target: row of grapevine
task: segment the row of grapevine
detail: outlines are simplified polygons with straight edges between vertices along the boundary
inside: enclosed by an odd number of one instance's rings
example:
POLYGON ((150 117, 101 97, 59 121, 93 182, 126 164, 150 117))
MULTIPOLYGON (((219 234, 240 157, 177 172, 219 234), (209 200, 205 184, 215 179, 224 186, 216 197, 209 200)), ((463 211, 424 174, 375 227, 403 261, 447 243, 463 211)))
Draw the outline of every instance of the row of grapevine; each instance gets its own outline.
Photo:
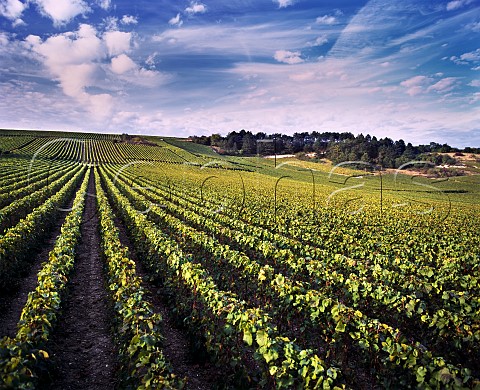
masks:
POLYGON ((21 188, 32 183, 34 181, 43 179, 57 170, 72 163, 68 161, 52 161, 48 162, 44 161, 38 161, 34 164, 27 160, 16 158, 11 160, 13 164, 10 170, 7 164, 2 164, 2 173, 5 174, 0 176, 0 181, 1 185, 0 189, 0 193, 4 194, 21 188))
MULTIPOLYGON (((440 372, 445 373, 448 369, 449 375, 449 380, 452 383, 458 383, 462 381, 460 378, 467 382, 470 380, 470 375, 468 369, 458 369, 450 365, 444 365, 446 364, 444 360, 440 358, 434 358, 430 351, 424 351, 424 347, 417 343, 416 346, 409 341, 407 345, 405 342, 394 345, 405 345, 401 349, 403 352, 403 356, 409 356, 410 353, 413 354, 411 360, 406 366, 415 375, 418 370, 424 374, 418 376, 417 379, 420 383, 426 383, 430 382, 432 385, 436 383, 442 384, 445 379, 444 377, 440 380, 440 372), (422 362, 417 364, 417 356, 418 358, 422 362)), ((372 324, 381 325, 383 328, 385 335, 383 338, 378 339, 376 344, 371 343, 371 339, 368 345, 372 344, 378 346, 376 350, 386 348, 382 343, 386 340, 394 340, 399 337, 399 333, 387 325, 372 321, 372 324)), ((359 329, 372 329, 372 325, 366 325, 364 321, 352 327, 353 320, 349 322, 346 322, 351 331, 349 333, 352 338, 357 337, 360 346, 365 345, 364 342, 365 338, 355 335, 359 334, 359 329)), ((208 237, 202 236, 201 232, 194 231, 188 236, 192 240, 196 240, 199 246, 200 245, 204 244, 204 247, 209 242, 208 237)), ((156 214, 163 214, 164 218, 165 218, 164 212, 157 207, 152 205, 150 201, 143 201, 142 210, 149 208, 156 214)), ((355 318, 354 313, 360 313, 360 318, 365 318, 368 324, 370 320, 361 312, 346 308, 348 315, 346 315, 347 320, 349 317, 355 318), (353 310, 350 312, 347 310, 353 310)), ((176 231, 172 229, 169 231, 172 236, 185 236, 187 230, 183 229, 180 226, 176 231), (181 229, 182 233, 180 235, 178 229, 181 229)), ((322 291, 314 291, 312 296, 323 300, 323 302, 328 302, 328 295, 320 293, 322 291)), ((209 224, 206 220, 197 223, 198 225, 208 229, 209 224)), ((394 360, 390 354, 385 360, 387 367, 390 366, 389 361, 394 360)), ((209 248, 220 248, 217 243, 213 243, 209 248)), ((162 199, 161 204, 165 207, 169 203, 162 199)), ((330 299, 331 304, 334 307, 340 303, 335 304, 335 300, 330 299)), ((218 234, 225 234, 225 229, 217 231, 218 234)), ((239 256, 235 256, 235 261, 239 261, 239 256)), ((132 197, 139 196, 138 192, 136 195, 131 194, 132 197)), ((410 302, 403 299, 404 304, 410 302)), ((304 296, 308 296, 311 295, 312 291, 304 296)), ((120 183, 117 179, 116 185, 120 185, 120 183)), ((183 225, 177 220, 179 226, 183 225)), ((245 270, 249 269, 247 263, 245 270)), ((472 342, 477 336, 471 338, 472 342)), ((241 262, 236 265, 241 267, 241 262)), ((124 190, 128 191, 123 183, 124 186, 124 190)), ((307 304, 304 308, 309 308, 307 304)), ((290 304, 292 300, 290 296, 290 304)), ((419 300, 418 299, 413 301, 415 302, 419 300)), ((293 312, 293 311, 290 307, 290 311, 293 312)), ((351 288, 354 290, 355 286, 351 288)), ((268 272, 264 272, 266 275, 268 272)))
POLYGON ((48 182, 48 177, 45 181, 45 186, 9 204, 0 210, 0 233, 5 233, 5 230, 13 226, 26 216, 35 208, 42 205, 50 197, 62 189, 71 178, 78 172, 82 170, 82 165, 78 165, 73 169, 65 170, 62 175, 51 183, 48 182))
POLYGON ((84 174, 85 169, 77 169, 74 175, 70 174, 64 176, 71 177, 64 182, 56 194, 47 199, 40 205, 34 209, 23 219, 16 225, 7 230, 3 236, 0 236, 0 288, 5 288, 12 284, 12 279, 21 269, 28 256, 29 252, 42 240, 48 228, 58 216, 60 212, 59 208, 65 205, 84 174))
POLYGON ((82 137, 74 133, 59 133, 57 138, 49 133, 26 137, 10 137, 2 136, 0 130, 0 150, 2 152, 1 143, 3 137, 5 140, 5 148, 10 147, 9 151, 17 156, 32 157, 36 159, 63 160, 71 160, 90 164, 111 163, 122 164, 130 162, 145 161, 157 164, 183 164, 235 170, 246 170, 235 163, 229 163, 223 160, 215 160, 209 157, 194 154, 177 147, 158 140, 153 143, 144 143, 140 144, 124 142, 115 137, 97 137, 86 135, 82 137), (9 139, 13 142, 10 146, 9 139))
MULTIPOLYGON (((403 291, 410 293, 420 290, 426 293, 437 294, 440 299, 449 289, 449 284, 456 286, 466 286, 471 294, 477 285, 475 281, 478 276, 478 270, 472 269, 460 275, 452 268, 453 262, 451 256, 445 271, 440 267, 445 276, 450 278, 454 282, 443 285, 441 277, 431 283, 433 269, 423 266, 412 268, 414 264, 405 259, 396 256, 392 259, 388 256, 375 251, 369 257, 362 257, 363 261, 345 256, 340 247, 335 251, 328 251, 322 246, 314 246, 269 230, 230 216, 231 212, 223 213, 218 211, 218 205, 211 204, 192 194, 187 195, 185 191, 179 191, 171 186, 160 191, 159 183, 151 180, 144 176, 136 178, 137 185, 154 190, 157 195, 175 202, 179 211, 190 210, 209 219, 213 219, 223 227, 228 229, 222 234, 226 234, 232 228, 232 234, 242 242, 243 250, 247 246, 254 250, 254 244, 261 247, 260 253, 270 256, 294 256, 307 257, 321 261, 332 260, 327 266, 338 266, 334 269, 328 268, 326 270, 337 272, 346 278, 353 273, 358 277, 368 277, 370 281, 378 279, 403 291), (402 281, 404 274, 412 275, 408 281, 402 281), (341 255, 343 262, 338 262, 336 253, 341 255), (276 251, 279 247, 283 251, 276 251)), ((457 290, 451 290, 452 295, 458 292, 460 296, 465 295, 457 290)), ((454 299, 447 303, 462 303, 454 299)), ((471 241, 470 235, 464 235, 471 241)), ((235 211, 232 215, 239 215, 235 211)), ((210 225, 204 227, 208 229, 210 225)))
MULTIPOLYGON (((116 336, 122 365, 119 373, 123 387, 143 389, 155 388, 178 389, 183 387, 183 380, 176 377, 162 354, 161 317, 153 312, 151 305, 142 298, 144 294, 140 279, 135 273, 135 265, 128 257, 128 251, 120 243, 117 229, 114 224, 112 212, 100 184, 98 173, 92 174, 81 169, 73 186, 83 177, 83 182, 73 202, 72 210, 67 216, 48 259, 38 274, 38 284, 35 290, 30 292, 19 321, 17 334, 13 339, 6 337, 0 340, 0 380, 2 388, 15 389, 35 389, 41 378, 48 375, 50 356, 48 343, 58 323, 58 318, 70 275, 75 265, 76 248, 80 239, 80 227, 82 222, 89 180, 94 179, 96 184, 96 200, 99 213, 101 238, 103 253, 108 269, 108 287, 115 304, 116 322, 116 336)), ((64 198, 74 189, 68 183, 57 195, 64 198)), ((36 238, 34 232, 28 232, 28 238, 36 238)), ((36 209, 29 217, 38 212, 36 209)), ((5 276, 2 268, 0 275, 5 276)))
MULTIPOLYGON (((417 326, 424 325, 427 340, 441 340, 447 338, 452 342, 443 350, 447 351, 453 347, 463 356, 465 349, 472 351, 480 337, 480 330, 478 324, 470 325, 479 309, 479 301, 473 297, 469 297, 461 293, 458 300, 449 300, 442 305, 443 301, 431 303, 408 291, 398 290, 382 273, 373 280, 361 274, 357 275, 352 273, 344 274, 340 272, 343 264, 348 263, 351 259, 336 255, 332 256, 324 252, 316 253, 315 248, 306 248, 317 262, 305 262, 305 256, 300 259, 291 252, 287 245, 282 245, 283 249, 278 251, 276 245, 283 241, 279 240, 274 244, 243 232, 250 230, 248 225, 234 230, 227 226, 220 224, 215 220, 230 220, 230 217, 215 213, 205 218, 205 209, 191 203, 178 201, 179 206, 166 199, 171 193, 155 196, 155 189, 152 184, 139 179, 136 183, 138 187, 143 187, 148 200, 155 203, 161 203, 163 208, 199 231, 192 237, 201 237, 201 231, 210 233, 215 237, 221 237, 231 246, 247 253, 254 258, 260 258, 277 269, 297 280, 308 282, 315 281, 317 288, 328 294, 339 297, 345 303, 370 313, 376 312, 389 319, 395 318, 396 326, 407 330, 411 325, 410 319, 414 319, 417 326), (440 303, 441 309, 437 308, 440 303)), ((201 242, 207 242, 208 238, 199 238, 201 242)), ((451 290, 451 294, 457 293, 451 290)))
POLYGON ((114 303, 115 311, 118 318, 116 325, 116 333, 119 344, 120 358, 123 364, 124 380, 139 389, 158 388, 178 388, 182 387, 182 381, 175 377, 171 367, 162 353, 162 319, 160 315, 154 312, 150 304, 145 300, 140 278, 136 275, 134 262, 130 260, 127 248, 123 247, 120 242, 118 230, 115 225, 113 213, 102 188, 97 170, 95 170, 96 192, 97 207, 99 211, 101 243, 108 270, 109 279, 108 284, 114 303))
POLYGON ((24 137, 4 136, 0 136, 0 154, 10 153, 33 141, 35 139, 32 137, 24 137))
POLYGON ((80 229, 85 201, 89 176, 82 170, 83 182, 74 200, 72 210, 67 216, 63 225, 61 233, 49 255, 48 261, 43 266, 38 275, 38 285, 34 291, 30 292, 19 321, 16 337, 12 339, 5 337, 0 342, 0 377, 7 388, 13 388, 34 389, 35 385, 49 355, 45 350, 45 346, 50 337, 60 310, 62 293, 65 289, 69 276, 74 264, 76 248, 80 238, 80 229))
POLYGON ((178 295, 178 306, 192 310, 192 317, 204 318, 200 325, 207 340, 206 345, 211 352, 220 358, 226 359, 225 364, 247 371, 252 368, 248 358, 253 356, 260 368, 260 383, 264 385, 273 385, 278 388, 297 386, 323 386, 329 388, 341 383, 338 369, 328 366, 311 350, 302 349, 289 339, 278 334, 268 315, 258 308, 249 308, 232 293, 220 290, 205 270, 197 264, 193 264, 177 245, 142 214, 138 213, 129 202, 116 188, 110 178, 103 173, 103 177, 108 194, 117 206, 136 240, 138 247, 143 254, 154 254, 149 263, 150 268, 167 278, 169 285, 178 295))
MULTIPOLYGON (((420 384, 439 385, 468 382, 470 378, 470 371, 447 363, 440 357, 436 357, 418 342, 409 341, 397 330, 386 324, 371 319, 359 310, 355 310, 332 298, 329 292, 308 289, 308 285, 297 280, 293 283, 269 266, 262 267, 241 253, 230 249, 200 231, 189 228, 181 221, 167 214, 160 208, 144 200, 143 196, 130 192, 131 200, 137 199, 142 203, 141 210, 150 209, 150 213, 160 218, 170 235, 174 237, 186 237, 208 253, 209 262, 217 261, 221 272, 230 273, 226 263, 239 270, 241 279, 259 285, 245 293, 247 301, 249 296, 255 296, 258 301, 257 291, 261 291, 262 298, 272 299, 282 311, 282 317, 293 318, 295 313, 299 313, 304 324, 311 323, 314 331, 324 335, 330 345, 335 345, 334 340, 347 341, 348 336, 342 336, 346 331, 354 343, 358 345, 355 351, 359 356, 366 355, 364 361, 371 361, 373 350, 377 359, 381 361, 385 367, 383 371, 390 375, 403 366, 407 371, 401 371, 405 378, 407 384, 416 379, 420 384), (450 377, 448 381, 439 377, 448 370, 450 377), (383 343, 388 343, 388 339, 393 343, 391 349, 387 349, 383 343), (374 338, 370 332, 372 328, 378 330, 374 338), (325 328, 325 324, 331 324, 331 328, 325 328), (419 369, 424 375, 417 375, 419 369), (310 304, 316 302, 315 307, 310 304), (399 353, 395 352, 399 346, 399 353), (267 288, 263 287, 267 283, 267 288)), ((129 189, 117 179, 116 185, 129 193, 129 189)), ((208 226, 208 222, 204 221, 201 225, 208 226)))
POLYGON ((1 208, 2 208, 11 203, 27 196, 35 191, 47 186, 56 180, 65 175, 73 169, 73 163, 69 162, 63 165, 60 169, 56 170, 46 169, 38 175, 27 175, 27 178, 23 180, 18 180, 12 185, 3 187, 3 191, 0 195, 0 213, 2 213, 1 208))
POLYGON ((5 137, 22 137, 45 138, 73 138, 80 139, 107 140, 109 141, 120 140, 121 137, 120 134, 108 134, 92 133, 72 132, 50 131, 40 130, 42 131, 28 130, 16 130, 0 129, 0 138, 5 137))

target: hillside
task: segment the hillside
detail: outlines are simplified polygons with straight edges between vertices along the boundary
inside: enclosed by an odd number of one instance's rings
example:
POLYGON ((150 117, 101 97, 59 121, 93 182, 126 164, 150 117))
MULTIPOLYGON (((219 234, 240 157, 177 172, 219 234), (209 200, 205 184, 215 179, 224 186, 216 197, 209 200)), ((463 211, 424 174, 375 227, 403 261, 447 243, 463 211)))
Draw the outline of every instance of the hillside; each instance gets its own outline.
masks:
POLYGON ((113 383, 120 388, 286 388, 366 389, 377 388, 477 388, 480 382, 479 253, 480 243, 480 175, 437 178, 373 169, 367 162, 334 164, 326 159, 270 158, 212 155, 205 147, 165 137, 25 132, 0 133, 0 279, 0 388, 106 388, 113 383))

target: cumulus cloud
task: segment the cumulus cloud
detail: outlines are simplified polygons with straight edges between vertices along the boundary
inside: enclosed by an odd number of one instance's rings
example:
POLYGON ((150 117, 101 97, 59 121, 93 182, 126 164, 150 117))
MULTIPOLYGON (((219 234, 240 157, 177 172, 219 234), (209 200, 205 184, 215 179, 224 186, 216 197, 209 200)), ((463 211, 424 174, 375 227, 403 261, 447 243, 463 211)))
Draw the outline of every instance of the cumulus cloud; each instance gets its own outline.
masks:
POLYGON ((82 104, 97 118, 103 118, 108 115, 113 107, 113 98, 108 94, 93 95, 86 92, 87 87, 94 85, 97 73, 101 67, 99 63, 105 56, 105 47, 101 39, 97 37, 96 30, 90 25, 82 24, 77 32, 69 32, 50 37, 43 41, 37 36, 30 35, 25 40, 25 46, 38 56, 38 60, 44 64, 52 75, 59 83, 65 95, 69 96, 82 104))
POLYGON ((338 21, 336 17, 334 16, 328 15, 324 15, 316 18, 316 23, 318 24, 329 25, 333 25, 338 23, 338 21))
POLYGON ((118 23, 119 21, 117 17, 113 16, 108 16, 102 20, 102 25, 106 31, 109 31, 118 30, 118 23))
POLYGON ((476 63, 480 62, 480 48, 470 52, 468 52, 461 55, 459 57, 455 56, 450 57, 450 60, 457 64, 458 65, 468 65, 472 63, 476 63))
POLYGON ((195 2, 191 2, 189 7, 186 8, 185 11, 188 15, 189 14, 205 13, 207 9, 206 5, 202 3, 195 2))
POLYGON ((285 63, 290 64, 296 64, 304 62, 304 61, 301 57, 301 53, 297 51, 294 52, 290 51, 283 50, 275 51, 274 58, 276 61, 285 63))
POLYGON ((449 11, 455 10, 463 7, 473 2, 473 0, 455 0, 448 2, 446 8, 449 11))
POLYGON ((9 38, 7 34, 8 33, 0 32, 0 49, 2 46, 5 47, 9 44, 9 38))
MULTIPOLYGON (((53 80, 57 81, 64 95, 73 99, 92 115, 93 120, 104 120, 110 117, 118 104, 114 95, 107 93, 92 93, 99 89, 109 89, 110 85, 137 86, 148 88, 155 87, 168 80, 168 76, 155 71, 142 68, 127 54, 130 50, 131 34, 118 31, 111 31, 101 34, 93 27, 83 23, 76 32, 67 32, 49 37, 43 40, 38 36, 30 35, 23 41, 23 49, 27 49, 38 61, 44 65, 53 80)), ((0 43, 4 40, 9 45, 8 35, 0 43)))
POLYGON ((137 64, 129 57, 125 54, 122 54, 118 56, 111 59, 111 68, 114 73, 119 74, 123 74, 127 72, 138 68, 137 64))
POLYGON ((138 19, 136 17, 129 15, 123 15, 122 20, 121 18, 121 23, 125 25, 133 24, 137 24, 138 23, 138 19))
POLYGON ((120 54, 129 50, 132 37, 132 34, 129 32, 113 31, 109 31, 104 34, 104 38, 108 51, 109 56, 116 56, 120 54))
POLYGON ((29 3, 23 3, 18 0, 2 0, 0 3, 0 15, 10 20, 14 21, 21 20, 20 18, 23 12, 27 7, 29 3))
POLYGON ((15 19, 12 23, 12 27, 16 27, 21 26, 27 25, 26 24, 22 19, 19 18, 15 19))
POLYGON ((109 10, 111 6, 111 0, 97 0, 97 5, 101 8, 105 10, 109 10))
POLYGON ((274 3, 278 4, 278 7, 281 8, 285 8, 294 4, 294 0, 273 0, 274 2, 274 3))
POLYGON ((480 87, 480 80, 475 80, 471 81, 468 85, 474 87, 480 87))
POLYGON ((48 67, 57 71, 64 65, 73 64, 81 64, 83 63, 97 61, 104 57, 104 51, 101 39, 97 37, 95 29, 91 25, 82 24, 77 32, 69 32, 50 37, 43 42, 41 41, 40 37, 31 35, 26 38, 27 43, 33 51, 41 55, 48 67))
POLYGON ((84 15, 91 10, 87 3, 82 0, 35 0, 38 6, 41 13, 52 20, 55 26, 60 26, 66 24, 74 18, 79 15, 84 15))
POLYGON ((180 13, 178 13, 175 17, 171 18, 168 23, 173 26, 177 26, 180 27, 183 23, 180 13))

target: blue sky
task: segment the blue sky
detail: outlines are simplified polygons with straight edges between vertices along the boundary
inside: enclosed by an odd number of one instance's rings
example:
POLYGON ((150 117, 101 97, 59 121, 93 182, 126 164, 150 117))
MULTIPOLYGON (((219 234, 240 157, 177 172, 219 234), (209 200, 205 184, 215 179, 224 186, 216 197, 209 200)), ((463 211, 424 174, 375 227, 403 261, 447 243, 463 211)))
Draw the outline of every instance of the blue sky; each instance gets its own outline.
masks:
POLYGON ((426 1, 418 0, 386 1, 330 0, 159 1, 77 0, 0 0, 0 127, 140 133, 184 136, 245 129, 254 132, 347 131, 405 140, 416 144, 434 141, 459 146, 480 146, 480 0, 426 1))

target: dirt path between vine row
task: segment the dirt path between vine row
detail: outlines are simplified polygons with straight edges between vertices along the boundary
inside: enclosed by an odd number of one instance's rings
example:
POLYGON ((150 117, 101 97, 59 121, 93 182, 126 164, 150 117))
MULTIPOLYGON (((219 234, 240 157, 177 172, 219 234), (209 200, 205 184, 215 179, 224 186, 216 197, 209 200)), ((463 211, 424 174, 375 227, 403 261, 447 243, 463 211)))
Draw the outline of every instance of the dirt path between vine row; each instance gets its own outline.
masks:
MULTIPOLYGON (((53 223, 38 249, 33 249, 29 260, 25 261, 24 277, 20 280, 7 292, 3 292, 0 301, 0 338, 4 336, 15 337, 17 330, 17 325, 26 302, 29 292, 33 291, 36 287, 38 282, 38 273, 41 269, 44 262, 48 260, 49 253, 53 248, 57 238, 61 232, 61 228, 69 212, 61 212, 53 223)), ((68 209, 72 206, 75 195, 76 191, 64 206, 68 209)), ((80 188, 80 183, 76 189, 80 188)))
POLYGON ((189 339, 183 330, 179 329, 175 324, 175 320, 168 307, 161 299, 159 288, 149 279, 148 274, 139 260, 128 236, 124 225, 119 218, 115 218, 115 224, 119 230, 120 240, 123 246, 129 249, 130 258, 136 263, 136 274, 142 278, 142 286, 145 290, 145 299, 151 303, 156 313, 160 313, 163 319, 163 334, 165 337, 163 345, 163 351, 166 358, 172 365, 176 375, 187 378, 185 389, 192 390, 201 390, 215 388, 215 384, 223 383, 223 371, 207 361, 196 361, 191 349, 189 339))
POLYGON ((77 255, 67 293, 63 300, 64 304, 63 311, 58 320, 58 327, 54 333, 48 349, 55 366, 52 383, 47 388, 54 389, 87 389, 91 390, 112 389, 116 387, 116 352, 111 333, 111 325, 112 311, 109 305, 108 294, 104 284, 105 276, 101 255, 100 242, 98 227, 99 221, 96 208, 94 178, 92 170, 90 177, 83 221, 81 228, 81 242, 77 250, 77 255))

